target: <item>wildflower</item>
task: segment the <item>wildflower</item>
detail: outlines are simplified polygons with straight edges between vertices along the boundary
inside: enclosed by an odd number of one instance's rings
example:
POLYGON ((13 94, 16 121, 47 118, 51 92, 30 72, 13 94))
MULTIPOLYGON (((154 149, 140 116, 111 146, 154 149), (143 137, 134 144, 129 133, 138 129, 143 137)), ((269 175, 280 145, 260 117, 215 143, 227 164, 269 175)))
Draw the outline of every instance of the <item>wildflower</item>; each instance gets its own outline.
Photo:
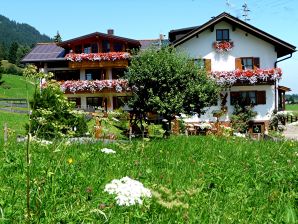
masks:
POLYGON ((101 204, 100 203, 98 207, 100 208, 98 209, 103 209, 107 206, 103 203, 102 203, 101 204))
POLYGON ((71 158, 70 157, 67 161, 68 164, 72 164, 73 163, 73 159, 71 158))
POLYGON ((138 181, 132 179, 128 177, 125 177, 121 179, 115 179, 110 182, 112 183, 107 184, 105 187, 104 191, 109 193, 110 194, 116 194, 116 203, 120 206, 128 206, 137 204, 141 204, 143 203, 142 198, 146 197, 151 198, 151 193, 149 189, 144 187, 143 184, 138 181))
POLYGON ((117 152, 112 149, 107 148, 103 148, 102 150, 101 148, 101 152, 108 154, 114 154, 117 152))
POLYGON ((91 187, 87 187, 86 190, 87 193, 92 193, 93 191, 93 189, 91 187))

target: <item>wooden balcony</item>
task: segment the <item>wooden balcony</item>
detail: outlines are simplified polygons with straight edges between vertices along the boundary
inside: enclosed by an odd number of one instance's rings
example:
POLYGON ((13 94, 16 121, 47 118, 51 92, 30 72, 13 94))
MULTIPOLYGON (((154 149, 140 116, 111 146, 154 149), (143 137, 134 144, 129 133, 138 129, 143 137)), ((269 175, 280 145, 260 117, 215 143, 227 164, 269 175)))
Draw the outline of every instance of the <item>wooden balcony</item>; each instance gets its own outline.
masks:
POLYGON ((128 65, 128 60, 122 59, 124 60, 108 61, 80 61, 82 62, 70 61, 69 64, 69 68, 73 69, 90 68, 102 68, 106 67, 117 68, 126 68, 128 65))

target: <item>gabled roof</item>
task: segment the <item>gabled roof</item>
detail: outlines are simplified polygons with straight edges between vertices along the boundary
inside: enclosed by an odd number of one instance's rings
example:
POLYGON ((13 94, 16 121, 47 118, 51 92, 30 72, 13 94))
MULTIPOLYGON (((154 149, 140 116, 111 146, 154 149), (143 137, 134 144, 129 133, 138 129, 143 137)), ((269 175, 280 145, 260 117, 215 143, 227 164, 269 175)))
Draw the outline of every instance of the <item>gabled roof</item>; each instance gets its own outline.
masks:
POLYGON ((169 41, 174 42, 176 39, 176 35, 184 35, 195 29, 199 28, 201 26, 195 26, 191 27, 183 28, 172 30, 170 31, 168 37, 169 35, 169 41))
POLYGON ((65 50, 61 47, 57 46, 56 43, 39 43, 20 61, 23 63, 39 62, 44 61, 58 61, 65 60, 64 56, 65 52, 65 50))
POLYGON ((144 40, 139 40, 139 41, 141 45, 141 50, 144 50, 148 48, 155 47, 160 48, 161 46, 165 46, 169 45, 169 40, 165 39, 148 39, 144 40))
POLYGON ((140 42, 137 40, 126 38, 118 36, 116 36, 112 34, 108 34, 97 32, 93 32, 95 33, 92 33, 75 38, 68 40, 62 42, 58 44, 58 45, 62 47, 66 47, 69 44, 74 42, 78 42, 84 40, 92 38, 96 38, 100 37, 108 39, 116 40, 126 42, 133 45, 140 46, 140 42))
MULTIPOLYGON (((183 43, 197 35, 202 32, 213 27, 216 24, 222 21, 225 21, 232 25, 235 29, 239 28, 244 31, 253 35, 275 46, 278 58, 286 55, 295 52, 296 47, 286 42, 267 33, 231 15, 225 12, 213 18, 204 24, 193 29, 190 28, 191 31, 189 32, 185 35, 177 40, 173 41, 172 44, 175 47, 183 43)), ((174 32, 175 30, 168 33, 174 32)))

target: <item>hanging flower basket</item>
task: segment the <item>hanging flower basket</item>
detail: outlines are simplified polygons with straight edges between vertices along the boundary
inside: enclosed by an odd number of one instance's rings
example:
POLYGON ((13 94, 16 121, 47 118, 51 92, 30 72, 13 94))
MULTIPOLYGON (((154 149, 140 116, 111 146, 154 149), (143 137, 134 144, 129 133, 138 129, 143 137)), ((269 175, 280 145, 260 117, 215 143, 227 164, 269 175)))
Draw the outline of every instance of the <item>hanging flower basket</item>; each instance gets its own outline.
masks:
POLYGON ((220 85, 224 85, 222 86, 229 85, 227 86, 232 85, 239 81, 245 81, 250 83, 251 84, 255 84, 259 81, 263 81, 264 82, 269 81, 273 81, 281 79, 282 74, 282 70, 279 68, 273 68, 271 69, 266 69, 246 70, 239 70, 239 69, 232 71, 219 71, 211 72, 211 78, 212 78, 220 85))
POLYGON ((222 53, 231 51, 234 46, 233 42, 229 41, 216 41, 213 43, 213 47, 217 52, 222 53))

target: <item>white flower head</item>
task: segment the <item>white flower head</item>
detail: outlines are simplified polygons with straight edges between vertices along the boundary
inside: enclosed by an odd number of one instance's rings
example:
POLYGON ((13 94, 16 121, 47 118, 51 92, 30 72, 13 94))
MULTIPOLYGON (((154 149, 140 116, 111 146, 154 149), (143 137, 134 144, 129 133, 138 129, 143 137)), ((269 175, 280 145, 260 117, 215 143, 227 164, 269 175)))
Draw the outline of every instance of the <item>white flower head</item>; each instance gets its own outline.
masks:
POLYGON ((138 181, 132 179, 128 177, 124 177, 121 179, 115 179, 110 182, 112 183, 107 184, 105 187, 104 191, 110 194, 116 194, 116 203, 120 206, 129 206, 137 204, 141 204, 143 203, 142 198, 151 198, 151 193, 149 189, 144 187, 142 183, 138 181))
POLYGON ((114 154, 117 152, 112 149, 107 148, 103 148, 102 150, 101 148, 101 152, 108 154, 114 154))

